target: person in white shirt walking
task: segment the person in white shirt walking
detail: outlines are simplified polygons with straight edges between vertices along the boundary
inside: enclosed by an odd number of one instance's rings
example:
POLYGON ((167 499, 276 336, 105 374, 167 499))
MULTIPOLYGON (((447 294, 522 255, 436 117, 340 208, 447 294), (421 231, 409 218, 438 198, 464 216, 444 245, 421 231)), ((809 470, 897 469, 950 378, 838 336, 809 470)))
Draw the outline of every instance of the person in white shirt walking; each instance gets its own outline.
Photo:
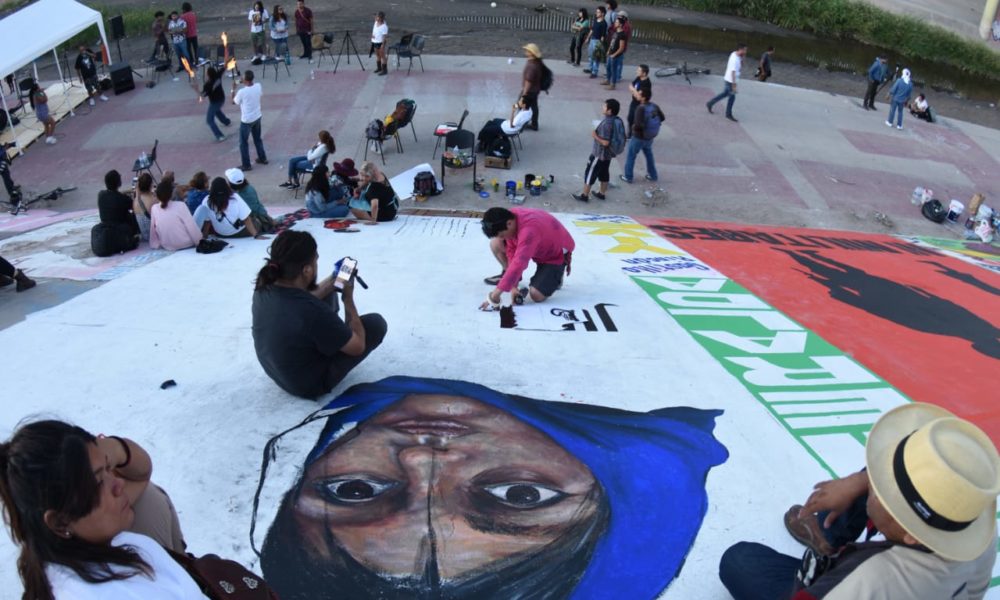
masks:
POLYGON ((386 37, 389 30, 385 20, 385 16, 384 12, 380 11, 376 13, 371 38, 372 50, 375 54, 377 62, 377 68, 375 73, 379 75, 387 75, 387 60, 386 37))
POLYGON ((261 123, 262 117, 261 104, 262 90, 261 85, 254 82, 254 73, 250 70, 244 71, 243 88, 236 90, 236 81, 233 82, 233 90, 232 99, 233 103, 239 106, 241 111, 240 138, 241 170, 246 171, 253 170, 250 161, 248 138, 252 136, 257 156, 256 163, 266 165, 268 163, 261 137, 261 123))
POLYGON ((734 122, 738 122, 732 113, 733 106, 735 102, 737 90, 737 85, 740 75, 743 57, 747 54, 747 45, 744 43, 739 43, 735 51, 730 54, 727 65, 724 77, 724 88, 721 93, 706 103, 707 110, 712 114, 714 105, 719 101, 727 97, 728 99, 726 110, 726 118, 734 122))

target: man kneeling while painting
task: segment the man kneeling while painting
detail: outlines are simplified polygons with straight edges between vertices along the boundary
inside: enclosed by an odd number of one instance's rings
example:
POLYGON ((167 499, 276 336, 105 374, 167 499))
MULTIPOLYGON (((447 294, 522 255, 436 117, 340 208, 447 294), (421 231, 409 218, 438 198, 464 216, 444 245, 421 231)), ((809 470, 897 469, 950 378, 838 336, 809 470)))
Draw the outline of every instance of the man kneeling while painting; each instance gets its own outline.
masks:
POLYGON ((727 549, 720 563, 720 578, 736 600, 758 599, 781 600, 896 598, 977 600, 983 598, 989 586, 997 553, 996 498, 1000 490, 1000 460, 991 439, 979 428, 932 404, 913 403, 896 408, 882 416, 870 432, 866 449, 866 469, 842 479, 819 483, 804 506, 793 506, 784 517, 790 534, 808 547, 801 560, 756 543, 741 542, 727 549), (871 521, 865 543, 853 543, 871 521), (884 541, 870 541, 875 529, 885 537, 884 541))
MULTIPOLYGON (((719 411, 672 407, 640 412, 576 403, 543 401, 507 394, 468 382, 393 376, 374 383, 356 385, 329 403, 317 417, 327 421, 298 478, 284 497, 262 547, 261 568, 282 600, 378 600, 411 598, 469 600, 548 599, 650 599, 658 597, 679 572, 708 508, 705 482, 710 468, 727 460, 727 450, 711 435, 719 411)), ((278 446, 280 436, 267 443, 264 473, 278 446)))
POLYGON ((353 297, 355 275, 339 291, 332 276, 317 282, 319 267, 316 241, 309 233, 287 230, 277 236, 269 251, 270 255, 257 277, 252 306, 253 325, 252 332, 257 357, 265 371, 280 387, 289 393, 304 398, 314 398, 330 391, 356 366, 381 344, 387 330, 386 320, 376 312, 359 316, 353 297), (339 317, 338 290, 344 307, 344 318, 339 317))
POLYGON ((487 284, 497 286, 488 295, 487 301, 481 307, 500 304, 502 292, 514 292, 516 302, 521 303, 528 294, 534 302, 542 302, 562 286, 563 276, 570 274, 572 253, 575 247, 574 240, 564 226, 552 215, 540 209, 494 207, 487 210, 481 222, 483 232, 490 240, 490 250, 503 269, 503 273, 484 279, 487 284), (518 289, 522 274, 532 259, 538 266, 527 288, 518 289))

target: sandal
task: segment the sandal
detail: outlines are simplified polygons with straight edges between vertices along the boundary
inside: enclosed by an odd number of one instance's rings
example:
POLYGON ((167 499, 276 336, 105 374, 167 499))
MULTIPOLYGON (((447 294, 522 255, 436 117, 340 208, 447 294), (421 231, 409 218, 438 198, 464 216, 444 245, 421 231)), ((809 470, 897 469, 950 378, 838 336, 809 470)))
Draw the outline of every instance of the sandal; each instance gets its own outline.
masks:
POLYGON ((495 286, 499 283, 502 278, 504 274, 502 272, 501 274, 484 278, 484 283, 495 286))

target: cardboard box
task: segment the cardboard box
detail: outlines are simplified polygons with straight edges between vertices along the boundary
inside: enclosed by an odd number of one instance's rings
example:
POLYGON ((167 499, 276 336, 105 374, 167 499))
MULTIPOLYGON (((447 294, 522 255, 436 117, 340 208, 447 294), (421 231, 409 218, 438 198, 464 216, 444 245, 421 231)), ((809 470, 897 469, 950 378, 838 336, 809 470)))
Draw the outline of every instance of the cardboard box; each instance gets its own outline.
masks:
POLYGON ((491 168, 510 169, 512 160, 511 157, 504 158, 489 156, 484 157, 484 163, 485 167, 491 168))

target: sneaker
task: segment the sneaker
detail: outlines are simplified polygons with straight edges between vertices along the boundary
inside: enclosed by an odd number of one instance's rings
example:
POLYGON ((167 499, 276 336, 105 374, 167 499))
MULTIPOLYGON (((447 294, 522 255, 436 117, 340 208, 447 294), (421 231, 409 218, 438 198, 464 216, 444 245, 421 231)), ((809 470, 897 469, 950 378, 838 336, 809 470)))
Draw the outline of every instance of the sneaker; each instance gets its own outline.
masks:
POLYGON ((584 194, 571 194, 574 199, 583 202, 589 202, 589 198, 588 195, 584 194))
POLYGON ((903 129, 901 125, 899 126, 897 126, 897 130, 901 130, 903 129))
POLYGON ((291 183, 293 184, 289 185, 288 189, 295 190, 300 188, 302 184, 298 183, 291 183))
POLYGON ((706 107, 709 113, 712 114, 713 114, 713 108, 711 103, 707 102, 706 103, 706 107))
POLYGON ((810 514, 800 518, 801 505, 794 505, 784 514, 784 524, 789 534, 796 540, 814 551, 817 555, 830 556, 836 552, 824 535, 820 524, 815 515, 810 514))
POLYGON ((595 197, 600 200, 606 200, 606 198, 605 194, 598 192, 593 192, 594 197, 595 197))
POLYGON ((527 296, 528 298, 529 291, 527 287, 519 288, 518 293, 513 296, 513 300, 516 305, 523 305, 527 296))
POLYGON ((99 98, 102 102, 106 102, 110 100, 109 99, 106 95, 102 94, 99 98))
POLYGON ((484 278, 484 283, 494 286, 498 285, 504 274, 503 272, 497 275, 484 278))
POLYGON ((591 70, 588 68, 584 68, 583 71, 584 74, 591 74, 591 70))
POLYGON ((175 76, 172 79, 172 81, 179 81, 179 77, 175 76))
POLYGON ((227 138, 225 135, 221 135, 216 137, 216 142, 219 143, 224 142, 227 138))
POLYGON ((588 78, 592 79, 596 79, 598 76, 594 74, 592 74, 588 76, 590 77, 588 78))
POLYGON ((654 182, 658 181, 656 180, 658 179, 651 176, 648 174, 647 173, 644 177, 647 181, 654 182))
POLYGON ((738 122, 738 120, 734 117, 731 115, 726 115, 726 118, 731 121, 736 122, 738 122))
POLYGON ((91 99, 88 99, 88 105, 92 107, 95 106, 95 102, 93 98, 89 98, 91 99))
POLYGON ((886 126, 891 128, 892 126, 891 122, 887 121, 885 121, 885 124, 886 126))
POLYGON ((238 168, 245 172, 247 171, 251 171, 253 169, 252 165, 247 165, 245 166, 240 166, 236 167, 238 168))
POLYGON ((628 178, 623 174, 621 174, 620 177, 621 180, 626 183, 631 184, 632 182, 632 180, 628 178))
POLYGON ((291 189, 294 184, 291 182, 284 182, 278 185, 279 188, 287 189, 291 189))
POLYGON ((269 164, 267 159, 265 158, 258 158, 254 161, 258 164, 265 165, 269 164))
POLYGON ((45 143, 51 145, 56 143, 57 139, 53 136, 50 136, 46 138, 45 143))

